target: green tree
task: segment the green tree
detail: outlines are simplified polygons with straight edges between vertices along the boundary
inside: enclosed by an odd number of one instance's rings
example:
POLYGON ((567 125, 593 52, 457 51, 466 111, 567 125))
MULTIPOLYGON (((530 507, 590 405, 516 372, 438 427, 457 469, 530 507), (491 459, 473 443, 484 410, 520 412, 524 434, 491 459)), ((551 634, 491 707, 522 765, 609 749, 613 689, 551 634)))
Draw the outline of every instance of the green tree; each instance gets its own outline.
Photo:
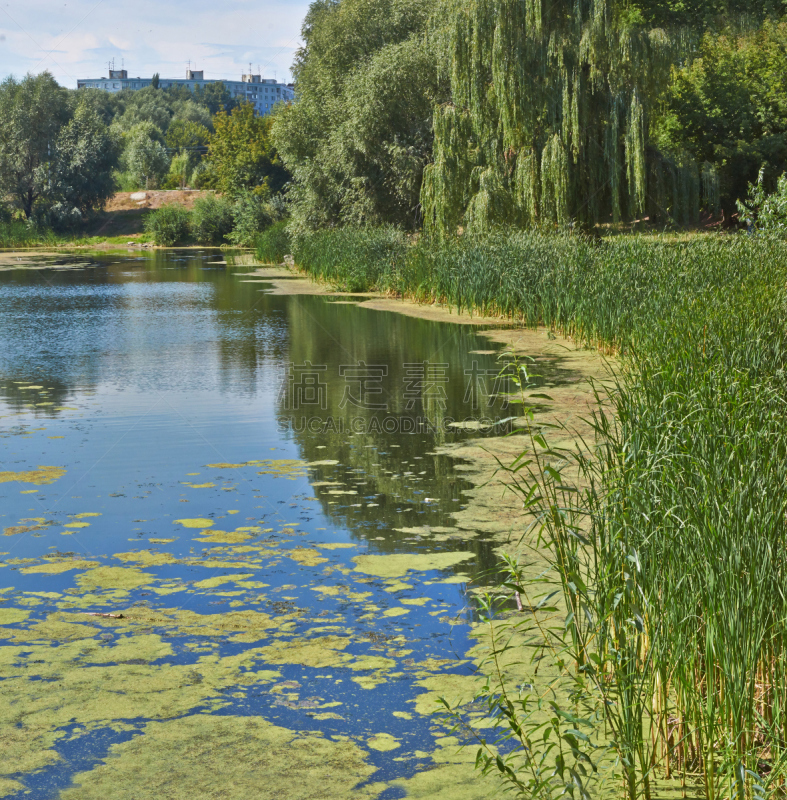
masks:
POLYGON ((208 111, 212 116, 222 111, 230 112, 240 104, 239 99, 233 98, 223 82, 214 82, 206 84, 204 87, 196 87, 194 94, 198 102, 207 107, 208 111))
POLYGON ((169 148, 180 151, 200 151, 207 146, 210 139, 210 131, 203 125, 197 122, 174 119, 168 128, 166 136, 166 143, 169 148))
POLYGON ((765 185, 769 190, 775 186, 776 179, 787 167, 787 97, 782 87, 787 70, 787 22, 766 21, 757 29, 741 33, 729 30, 721 34, 709 33, 703 37, 694 58, 680 67, 674 66, 663 112, 653 122, 653 141, 664 151, 684 151, 690 153, 696 162, 708 164, 719 173, 721 202, 727 216, 734 212, 736 199, 746 196, 749 182, 756 180, 761 165, 766 164, 765 185))
POLYGON ((56 149, 60 132, 71 116, 67 91, 59 86, 48 71, 36 76, 29 75, 19 81, 10 76, 0 86, 0 191, 12 198, 15 205, 22 210, 27 218, 31 217, 36 201, 43 196, 51 195, 53 186, 53 172, 56 167, 56 149))
POLYGON ((168 171, 170 160, 165 147, 161 141, 161 133, 151 122, 144 122, 138 124, 127 134, 123 156, 123 161, 126 169, 139 185, 143 184, 147 188, 158 185, 159 181, 168 171))
POLYGON ((151 82, 150 86, 155 90, 159 89, 160 81, 159 73, 154 73, 151 82))
POLYGON ((61 214, 83 217, 91 211, 102 206, 115 190, 113 173, 117 166, 120 149, 118 137, 113 135, 94 110, 88 105, 80 105, 71 121, 62 128, 58 136, 55 151, 55 162, 52 197, 58 205, 61 214))
POLYGON ((251 190, 279 192, 288 179, 288 174, 281 163, 270 136, 271 121, 269 117, 256 117, 251 103, 233 109, 231 113, 219 112, 214 118, 215 133, 210 138, 208 156, 219 190, 232 196, 244 190, 251 190))
POLYGON ((176 172, 181 188, 185 185, 207 151, 207 145, 210 139, 210 131, 203 125, 197 122, 174 118, 167 131, 166 138, 167 147, 176 153, 172 160, 170 173, 176 172))
POLYGON ((423 37, 434 2, 424 3, 413 0, 316 0, 310 7, 302 28, 304 45, 297 55, 294 70, 298 101, 275 112, 273 138, 285 164, 294 176, 290 196, 295 227, 316 227, 344 222, 361 223, 393 222, 410 227, 418 223, 421 176, 432 150, 432 106, 447 99, 446 85, 438 79, 438 42, 423 37))

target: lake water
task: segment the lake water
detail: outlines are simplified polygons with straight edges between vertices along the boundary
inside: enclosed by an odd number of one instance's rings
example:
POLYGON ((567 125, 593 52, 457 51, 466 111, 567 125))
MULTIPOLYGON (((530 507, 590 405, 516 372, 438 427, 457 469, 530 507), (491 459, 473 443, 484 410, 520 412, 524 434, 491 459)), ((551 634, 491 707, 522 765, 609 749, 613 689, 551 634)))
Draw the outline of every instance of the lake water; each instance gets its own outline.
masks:
POLYGON ((449 425, 452 420, 506 417, 492 344, 471 327, 370 310, 336 297, 268 294, 264 283, 249 281, 218 252, 209 250, 28 259, 0 272, 0 577, 2 792, 8 797, 212 797, 212 783, 237 787, 215 797, 404 797, 425 789, 411 778, 438 766, 431 755, 444 731, 429 714, 437 696, 471 674, 472 583, 495 565, 491 546, 473 531, 457 529, 450 514, 467 503, 462 471, 440 447, 479 434, 449 425), (293 771, 313 782, 294 790, 293 771))

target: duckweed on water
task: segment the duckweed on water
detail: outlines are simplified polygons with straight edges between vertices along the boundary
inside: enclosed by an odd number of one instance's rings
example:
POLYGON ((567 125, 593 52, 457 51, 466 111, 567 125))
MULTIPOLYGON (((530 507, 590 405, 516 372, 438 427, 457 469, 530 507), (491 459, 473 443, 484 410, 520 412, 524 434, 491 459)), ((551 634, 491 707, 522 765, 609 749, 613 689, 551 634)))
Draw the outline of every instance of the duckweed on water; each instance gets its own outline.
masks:
POLYGON ((63 467, 51 466, 39 466, 37 470, 32 470, 16 472, 10 471, 0 471, 0 483, 15 481, 40 485, 51 484, 65 474, 67 470, 63 467))
POLYGON ((367 746, 372 749, 385 752, 397 749, 400 747, 400 741, 388 733, 378 733, 367 740, 367 746))
POLYGON ((377 555, 363 555, 352 558, 356 565, 355 569, 366 574, 384 578, 404 577, 409 570, 422 571, 445 569, 464 561, 473 559, 475 554, 467 552, 443 552, 435 553, 377 555))
POLYGON ((191 800, 195 797, 222 800, 274 799, 301 800, 318 797, 322 800, 370 800, 378 796, 382 787, 374 784, 355 788, 375 773, 375 768, 367 763, 364 752, 350 740, 332 741, 315 732, 296 732, 276 726, 259 717, 215 716, 202 714, 172 721, 148 723, 143 730, 144 735, 113 746, 104 765, 75 777, 76 788, 66 790, 62 795, 63 800, 137 800, 141 797, 166 797, 170 800, 191 800))
POLYGON ((177 519, 172 522, 180 524, 186 528, 209 528, 214 524, 214 520, 207 518, 194 518, 188 519, 177 519))

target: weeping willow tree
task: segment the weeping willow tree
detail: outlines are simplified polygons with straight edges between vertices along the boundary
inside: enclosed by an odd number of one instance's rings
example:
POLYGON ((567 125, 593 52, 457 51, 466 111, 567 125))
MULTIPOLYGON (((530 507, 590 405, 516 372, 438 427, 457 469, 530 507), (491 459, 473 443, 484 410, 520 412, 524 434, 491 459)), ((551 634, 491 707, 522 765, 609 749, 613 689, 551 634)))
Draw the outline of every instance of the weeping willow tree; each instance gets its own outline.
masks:
MULTIPOLYGON (((681 36, 646 24, 638 11, 613 0, 443 0, 436 19, 442 21, 433 34, 440 39, 452 101, 435 108, 433 162, 425 170, 421 195, 426 230, 451 234, 462 224, 473 230, 500 224, 565 223, 572 220, 588 224, 641 217, 681 215, 691 222, 699 206, 700 171, 689 159, 669 158, 648 147, 648 125, 654 102, 669 80, 670 68, 681 49, 681 36)), ((712 172, 705 170, 702 185, 713 195, 712 172)))

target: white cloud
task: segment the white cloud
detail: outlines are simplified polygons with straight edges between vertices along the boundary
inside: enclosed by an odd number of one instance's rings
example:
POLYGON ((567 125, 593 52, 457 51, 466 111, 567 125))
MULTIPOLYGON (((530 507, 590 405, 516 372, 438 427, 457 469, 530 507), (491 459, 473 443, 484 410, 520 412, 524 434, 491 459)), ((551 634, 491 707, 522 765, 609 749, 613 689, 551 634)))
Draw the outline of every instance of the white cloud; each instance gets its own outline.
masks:
POLYGON ((108 61, 114 58, 116 68, 120 68, 122 60, 130 75, 148 76, 158 71, 163 78, 184 76, 188 60, 208 78, 239 78, 251 62, 255 72, 259 64, 265 76, 284 78, 288 76, 294 53, 300 43, 300 28, 309 0, 288 1, 284 0, 229 0, 221 3, 205 0, 139 0, 131 6, 112 3, 106 0, 30 0, 23 4, 0 0, 0 45, 0 77, 49 70, 62 85, 74 88, 78 78, 99 76, 106 73, 108 61))

